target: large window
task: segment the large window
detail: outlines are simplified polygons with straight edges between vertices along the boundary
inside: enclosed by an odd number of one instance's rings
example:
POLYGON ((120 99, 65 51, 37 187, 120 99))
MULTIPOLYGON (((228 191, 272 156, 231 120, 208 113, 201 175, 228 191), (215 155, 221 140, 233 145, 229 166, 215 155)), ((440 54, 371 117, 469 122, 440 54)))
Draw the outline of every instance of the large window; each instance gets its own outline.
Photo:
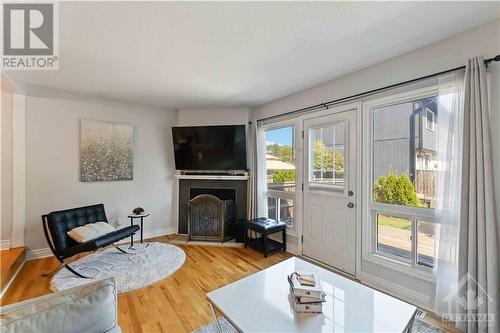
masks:
POLYGON ((370 150, 371 159, 369 176, 370 192, 369 215, 372 233, 372 253, 418 268, 427 269, 433 267, 436 229, 434 210, 436 202, 435 186, 438 172, 437 149, 437 137, 439 129, 436 123, 438 117, 437 108, 438 99, 433 93, 419 93, 417 98, 410 95, 384 99, 369 104, 370 150))
POLYGON ((289 228, 294 228, 294 207, 295 197, 296 175, 295 144, 295 126, 289 125, 276 128, 270 128, 265 130, 265 135, 266 155, 265 160, 267 184, 267 197, 268 217, 276 220, 285 222, 289 228))

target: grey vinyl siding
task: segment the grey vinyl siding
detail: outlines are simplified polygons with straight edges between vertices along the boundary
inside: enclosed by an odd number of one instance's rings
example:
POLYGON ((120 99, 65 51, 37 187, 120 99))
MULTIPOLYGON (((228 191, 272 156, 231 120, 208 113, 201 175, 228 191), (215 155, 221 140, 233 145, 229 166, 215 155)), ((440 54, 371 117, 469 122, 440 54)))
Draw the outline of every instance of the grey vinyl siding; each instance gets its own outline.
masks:
MULTIPOLYGON (((400 174, 404 173, 409 174, 410 170, 410 119, 415 105, 412 101, 407 103, 384 107, 375 109, 373 113, 373 151, 374 155, 373 162, 373 181, 377 180, 381 176, 386 175, 391 172, 400 174)), ((415 143, 418 146, 420 139, 418 130, 420 122, 419 116, 414 118, 416 131, 415 143)))

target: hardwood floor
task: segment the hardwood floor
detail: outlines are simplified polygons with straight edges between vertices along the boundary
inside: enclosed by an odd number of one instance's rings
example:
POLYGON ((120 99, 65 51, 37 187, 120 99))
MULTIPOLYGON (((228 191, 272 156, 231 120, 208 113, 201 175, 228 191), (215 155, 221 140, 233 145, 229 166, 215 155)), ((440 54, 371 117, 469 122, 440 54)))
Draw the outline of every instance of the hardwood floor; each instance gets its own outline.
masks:
MULTIPOLYGON (((142 289, 118 295, 119 324, 124 332, 191 332, 195 329, 208 323, 213 320, 206 298, 206 293, 268 267, 292 256, 284 251, 264 258, 262 254, 250 249, 231 247, 203 246, 189 245, 179 245, 186 253, 186 261, 180 269, 166 279, 142 289)), ((53 258, 44 258, 26 262, 19 274, 2 300, 1 305, 13 303, 50 293, 49 285, 50 277, 42 277, 41 274, 57 267, 59 263, 53 258)), ((165 242, 169 241, 169 237, 162 237, 153 240, 165 242)))
MULTIPOLYGON (((197 328, 206 324, 213 320, 206 298, 206 293, 242 278, 293 256, 286 252, 277 253, 266 258, 260 253, 253 250, 236 247, 222 247, 206 245, 190 245, 176 244, 186 252, 186 260, 183 266, 171 276, 150 286, 131 292, 118 295, 119 324, 125 333, 180 332, 191 332, 197 328)), ((44 258, 26 262, 2 300, 0 304, 4 305, 51 293, 49 287, 50 277, 42 277, 42 273, 51 271, 59 266, 57 260, 53 258, 44 258)), ((456 329, 442 326, 440 319, 429 312, 424 321, 442 328, 445 332, 456 333, 456 329)), ((170 242, 173 237, 166 236, 148 240, 151 241, 170 242)))

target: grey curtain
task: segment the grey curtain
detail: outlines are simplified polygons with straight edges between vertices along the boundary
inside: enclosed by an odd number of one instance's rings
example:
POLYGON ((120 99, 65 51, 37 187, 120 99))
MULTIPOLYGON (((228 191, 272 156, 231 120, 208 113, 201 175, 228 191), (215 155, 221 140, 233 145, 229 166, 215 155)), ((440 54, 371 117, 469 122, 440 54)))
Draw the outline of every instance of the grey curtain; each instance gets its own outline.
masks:
POLYGON ((485 64, 483 57, 478 57, 469 60, 466 65, 464 85, 464 108, 462 178, 460 220, 459 228, 458 295, 457 301, 464 314, 461 318, 466 318, 461 324, 457 322, 458 326, 467 332, 500 332, 499 299, 499 285, 500 281, 499 268, 500 255, 499 238, 499 225, 495 216, 493 176, 489 124, 489 104, 485 64))
POLYGON ((257 212, 256 196, 258 167, 257 130, 257 121, 255 120, 250 123, 250 131, 249 144, 246 146, 249 147, 248 161, 249 169, 250 169, 248 183, 248 195, 247 193, 248 207, 247 218, 252 219, 256 218, 257 212))

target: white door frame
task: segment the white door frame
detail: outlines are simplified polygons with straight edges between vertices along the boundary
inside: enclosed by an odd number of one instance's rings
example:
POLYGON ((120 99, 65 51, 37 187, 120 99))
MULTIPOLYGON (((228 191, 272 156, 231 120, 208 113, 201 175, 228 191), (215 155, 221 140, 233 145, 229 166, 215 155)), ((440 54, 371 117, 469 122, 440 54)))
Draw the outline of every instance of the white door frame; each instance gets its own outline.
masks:
MULTIPOLYGON (((355 110, 356 119, 355 123, 356 127, 356 143, 352 149, 355 149, 355 155, 357 160, 356 167, 354 174, 356 178, 356 183, 355 187, 356 193, 354 200, 355 208, 355 276, 357 276, 361 270, 361 234, 362 200, 361 190, 362 188, 362 168, 361 164, 362 150, 362 141, 363 137, 362 132, 362 102, 349 103, 308 114, 299 117, 300 126, 302 137, 300 148, 302 161, 302 184, 304 183, 306 175, 303 175, 306 169, 307 157, 305 156, 304 139, 304 128, 303 126, 304 120, 316 118, 352 110, 355 110)), ((304 207, 301 207, 302 216, 301 217, 302 222, 300 227, 299 253, 303 256, 303 244, 301 240, 304 233, 304 207)), ((304 192, 301 188, 302 194, 301 204, 303 205, 304 201, 304 192)))
POLYGON ((12 97, 11 105, 12 111, 12 192, 12 208, 11 233, 8 248, 19 247, 23 247, 25 244, 26 204, 26 96, 23 91, 4 73, 1 74, 1 90, 10 93, 12 97))

